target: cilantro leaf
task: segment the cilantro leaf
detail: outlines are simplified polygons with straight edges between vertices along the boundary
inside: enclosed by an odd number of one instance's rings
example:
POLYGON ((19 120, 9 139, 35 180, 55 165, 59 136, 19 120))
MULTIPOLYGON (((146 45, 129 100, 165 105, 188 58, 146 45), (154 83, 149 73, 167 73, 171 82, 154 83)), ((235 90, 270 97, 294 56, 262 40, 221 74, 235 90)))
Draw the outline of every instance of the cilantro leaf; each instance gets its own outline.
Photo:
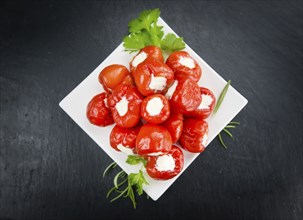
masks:
POLYGON ((161 46, 163 50, 174 51, 181 50, 185 48, 185 44, 182 37, 178 37, 174 34, 172 33, 170 33, 166 35, 161 44, 161 46))
POLYGON ((143 157, 141 157, 137 155, 128 155, 128 157, 126 161, 126 163, 130 164, 131 165, 136 165, 140 163, 144 163, 143 164, 145 167, 147 162, 143 157))

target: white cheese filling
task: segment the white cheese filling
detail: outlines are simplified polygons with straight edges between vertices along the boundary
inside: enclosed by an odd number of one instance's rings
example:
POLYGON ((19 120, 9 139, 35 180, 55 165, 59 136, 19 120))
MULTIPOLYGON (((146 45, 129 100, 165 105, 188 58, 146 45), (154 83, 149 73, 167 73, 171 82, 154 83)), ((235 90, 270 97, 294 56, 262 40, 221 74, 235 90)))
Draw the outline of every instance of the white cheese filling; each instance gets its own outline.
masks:
POLYGON ((150 116, 155 116, 160 114, 162 109, 163 109, 164 105, 162 101, 159 97, 156 97, 152 98, 152 99, 148 101, 146 108, 146 110, 150 116))
POLYGON ((166 98, 170 100, 174 93, 178 84, 178 82, 179 81, 175 80, 171 87, 170 87, 165 95, 166 98))
POLYGON ((207 143, 208 137, 208 135, 206 134, 205 133, 202 140, 202 144, 205 148, 207 143))
POLYGON ((104 100, 105 107, 106 106, 108 109, 107 98, 104 99, 104 100))
POLYGON ((129 103, 127 99, 125 98, 127 97, 123 97, 118 103, 117 102, 115 107, 118 112, 118 113, 121 117, 125 115, 127 113, 128 109, 128 103, 129 103))
POLYGON ((149 156, 157 156, 165 154, 162 152, 155 152, 157 153, 151 153, 147 155, 149 156))
POLYGON ((184 66, 185 66, 191 69, 195 67, 195 64, 193 59, 189 57, 180 57, 179 62, 180 63, 184 66))
POLYGON ((147 58, 147 54, 144 52, 139 53, 137 56, 136 56, 132 62, 133 67, 136 67, 147 58))
POLYGON ((213 99, 210 95, 206 95, 202 94, 202 101, 198 108, 199 109, 209 109, 211 104, 213 101, 213 99))
POLYGON ((121 144, 118 144, 117 147, 120 151, 128 155, 132 155, 133 153, 132 149, 126 147, 121 144))
POLYGON ((173 157, 171 156, 173 155, 168 154, 167 155, 163 155, 158 157, 156 161, 156 167, 158 171, 173 171, 175 167, 175 161, 173 157))
POLYGON ((150 80, 149 88, 157 91, 161 91, 166 87, 166 83, 167 79, 164 77, 160 77, 162 76, 158 77, 157 76, 155 77, 152 73, 151 75, 151 82, 150 80))

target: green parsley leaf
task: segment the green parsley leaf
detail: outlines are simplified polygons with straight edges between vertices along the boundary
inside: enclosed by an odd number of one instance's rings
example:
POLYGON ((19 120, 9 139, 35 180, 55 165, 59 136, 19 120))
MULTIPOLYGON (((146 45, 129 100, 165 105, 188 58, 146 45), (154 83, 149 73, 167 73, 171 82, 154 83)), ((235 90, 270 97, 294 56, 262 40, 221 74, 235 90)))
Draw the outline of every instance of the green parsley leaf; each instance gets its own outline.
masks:
POLYGON ((144 25, 141 21, 137 19, 134 19, 130 21, 128 25, 129 27, 129 32, 132 33, 138 33, 142 30, 145 29, 144 25))
POLYGON ((129 27, 129 32, 132 33, 137 33, 144 29, 148 31, 149 31, 151 26, 153 23, 157 23, 157 21, 160 15, 160 10, 158 9, 154 9, 152 10, 148 10, 142 11, 137 19, 134 19, 130 21, 128 25, 129 27))
POLYGON ((166 35, 161 44, 161 46, 163 50, 174 51, 181 50, 185 48, 185 44, 182 37, 178 37, 174 34, 172 33, 170 33, 166 35))
POLYGON ((144 184, 149 185, 149 184, 145 178, 144 177, 142 170, 140 170, 139 173, 140 177, 137 184, 137 189, 138 195, 142 195, 143 193, 143 186, 144 184))
POLYGON ((143 157, 141 157, 137 155, 128 155, 126 162, 127 163, 131 165, 136 165, 140 163, 144 163, 143 164, 145 167, 147 162, 143 157))
POLYGON ((139 17, 130 21, 128 25, 130 34, 123 39, 123 44, 125 51, 134 52, 140 50, 146 46, 151 45, 157 46, 164 50, 166 50, 170 52, 178 50, 181 50, 185 48, 185 44, 182 37, 176 37, 176 35, 171 33, 166 35, 163 40, 164 35, 163 26, 156 25, 160 14, 160 9, 154 9, 152 10, 146 10, 140 13, 139 17))
POLYGON ((154 23, 150 28, 150 36, 152 44, 153 45, 160 47, 161 47, 161 40, 164 34, 163 29, 162 31, 163 27, 164 26, 158 26, 154 23))
POLYGON ((127 51, 135 51, 139 50, 147 45, 150 45, 151 43, 150 35, 145 31, 144 31, 137 33, 133 33, 125 37, 124 36, 123 42, 124 42, 123 46, 125 47, 127 51))
POLYGON ((122 196, 126 198, 128 197, 132 202, 133 203, 133 207, 136 208, 136 204, 135 197, 133 189, 133 187, 137 187, 137 192, 139 196, 143 194, 143 186, 144 184, 148 185, 148 183, 144 177, 142 170, 139 171, 139 173, 130 173, 128 176, 122 169, 121 171, 117 173, 114 179, 114 187, 111 188, 108 192, 106 197, 109 198, 111 194, 115 192, 117 194, 114 198, 109 201, 113 202, 118 199, 122 197, 122 196), (121 187, 125 186, 124 187, 124 188, 121 187))
POLYGON ((129 185, 134 186, 136 186, 138 195, 142 195, 143 193, 143 186, 144 184, 148 185, 148 183, 144 177, 142 170, 140 170, 139 173, 133 173, 129 174, 128 178, 129 182, 129 185))

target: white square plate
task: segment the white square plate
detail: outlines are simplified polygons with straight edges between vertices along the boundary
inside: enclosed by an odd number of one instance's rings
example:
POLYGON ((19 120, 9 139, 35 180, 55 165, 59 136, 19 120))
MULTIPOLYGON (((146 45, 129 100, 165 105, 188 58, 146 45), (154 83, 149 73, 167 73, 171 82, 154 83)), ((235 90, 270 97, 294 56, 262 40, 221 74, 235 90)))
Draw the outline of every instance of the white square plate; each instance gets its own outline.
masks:
MULTIPOLYGON (((118 152, 111 148, 109 141, 109 136, 113 126, 104 127, 104 128, 95 126, 89 123, 86 117, 86 106, 93 96, 104 91, 98 80, 98 75, 103 68, 111 64, 122 64, 129 68, 129 63, 134 54, 130 54, 124 51, 122 43, 97 67, 97 68, 61 101, 59 105, 96 143, 128 174, 134 172, 138 172, 140 165, 136 166, 125 164, 126 155, 122 153, 118 152)), ((206 120, 209 125, 209 134, 208 145, 218 134, 239 112, 247 103, 247 100, 231 86, 230 86, 223 102, 218 112, 213 116, 211 116, 206 120)), ((200 57, 187 45, 186 46, 185 50, 198 62, 202 69, 202 77, 198 84, 201 86, 206 87, 213 91, 213 93, 217 98, 227 82, 217 73, 200 57)), ((151 179, 148 175, 145 175, 149 185, 145 186, 144 190, 153 200, 157 200, 181 174, 172 179, 165 181, 159 181, 151 179)), ((195 154, 184 151, 184 168, 181 173, 185 171, 188 166, 192 163, 199 154, 195 154)), ((159 17, 158 24, 163 26, 164 34, 175 32, 159 17)))

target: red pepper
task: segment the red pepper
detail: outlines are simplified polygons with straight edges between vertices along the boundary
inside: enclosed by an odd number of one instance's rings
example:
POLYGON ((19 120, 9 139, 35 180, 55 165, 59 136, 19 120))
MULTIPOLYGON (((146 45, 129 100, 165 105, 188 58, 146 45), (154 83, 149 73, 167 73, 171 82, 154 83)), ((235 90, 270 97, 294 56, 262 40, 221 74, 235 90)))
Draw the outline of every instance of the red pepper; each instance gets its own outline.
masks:
POLYGON ((114 126, 110 134, 110 144, 115 150, 120 151, 122 151, 118 148, 122 147, 130 149, 134 152, 135 148, 135 144, 137 136, 142 125, 142 124, 140 121, 135 127, 129 128, 122 128, 116 125, 117 126, 114 126))
POLYGON ((142 95, 147 96, 158 93, 162 93, 164 91, 173 83, 174 79, 174 74, 172 70, 164 63, 160 61, 156 60, 152 58, 146 58, 145 61, 139 64, 133 74, 136 86, 142 95))
POLYGON ((179 140, 179 143, 180 141, 182 147, 190 152, 196 153, 203 152, 205 148, 207 143, 208 127, 208 123, 205 121, 200 119, 192 118, 188 118, 184 120, 183 125, 183 131, 179 140))
POLYGON ((158 156, 148 156, 147 164, 146 166, 146 170, 149 176, 155 179, 161 180, 165 180, 170 179, 174 177, 180 173, 182 171, 184 163, 184 157, 183 153, 181 149, 174 145, 173 144, 172 148, 167 154, 158 156), (173 164, 165 164, 165 167, 161 167, 157 165, 161 165, 161 161, 159 160, 164 160, 164 157, 166 157, 165 159, 169 161, 165 161, 173 164), (166 167, 170 169, 169 170, 165 170, 166 167), (172 167, 169 168, 170 165, 172 167))
POLYGON ((171 54, 168 58, 166 62, 166 63, 174 72, 175 76, 182 75, 187 77, 197 82, 199 81, 202 75, 202 70, 197 61, 192 58, 186 51, 176 51, 171 54))
POLYGON ((103 93, 97 95, 93 97, 87 106, 87 112, 86 112, 88 120, 93 124, 96 125, 101 126, 103 127, 114 123, 111 111, 110 110, 107 106, 106 99, 107 99, 107 95, 104 91, 103 93))
POLYGON ((178 77, 177 80, 178 83, 176 89, 172 95, 170 100, 171 106, 171 108, 175 108, 183 114, 193 111, 198 108, 202 100, 200 92, 200 88, 197 83, 192 80, 188 78, 182 77, 178 77))
POLYGON ((196 117, 197 118, 201 119, 205 119, 208 117, 209 117, 213 110, 216 102, 216 99, 214 95, 211 90, 208 89, 203 87, 200 87, 201 97, 202 97, 202 101, 199 107, 195 110, 187 113, 186 116, 196 117))
POLYGON ((130 85, 134 86, 135 85, 134 80, 132 76, 133 75, 127 75, 123 80, 121 83, 122 84, 130 85))
POLYGON ((144 120, 150 123, 155 124, 159 124, 167 120, 170 114, 170 108, 168 100, 162 95, 160 94, 156 94, 148 96, 144 99, 141 105, 141 115, 144 120), (160 109, 159 113, 157 110, 160 109), (161 105, 162 107, 160 110, 161 105))
POLYGON ((158 48, 160 47, 150 45, 143 48, 135 55, 130 63, 130 69, 132 73, 135 71, 136 67, 147 58, 150 57, 151 57, 163 63, 164 63, 164 59, 163 57, 161 48, 158 48), (133 64, 133 62, 137 57, 138 55, 142 55, 142 53, 145 53, 146 58, 140 62, 140 63, 136 63, 136 65, 133 64))
POLYGON ((125 79, 127 76, 127 80, 130 81, 130 78, 132 78, 129 71, 128 70, 125 66, 117 64, 113 64, 106 67, 100 72, 99 77, 99 81, 103 86, 104 90, 110 93, 111 92, 119 85, 122 83, 125 83, 125 79))
POLYGON ((162 154, 166 153, 170 151, 172 146, 172 140, 170 135, 168 131, 163 127, 159 125, 146 124, 141 127, 141 128, 137 137, 136 142, 136 150, 137 154, 144 156, 146 156, 150 154, 162 154))
POLYGON ((121 127, 132 127, 136 125, 139 121, 140 119, 140 106, 143 99, 142 95, 139 92, 134 86, 123 84, 122 84, 118 86, 108 98, 108 105, 113 115, 113 118, 116 124, 121 127))
POLYGON ((183 128, 183 115, 179 113, 174 113, 176 114, 171 114, 169 118, 163 123, 161 125, 166 128, 169 132, 172 138, 172 142, 174 143, 177 142, 181 135, 183 128))

